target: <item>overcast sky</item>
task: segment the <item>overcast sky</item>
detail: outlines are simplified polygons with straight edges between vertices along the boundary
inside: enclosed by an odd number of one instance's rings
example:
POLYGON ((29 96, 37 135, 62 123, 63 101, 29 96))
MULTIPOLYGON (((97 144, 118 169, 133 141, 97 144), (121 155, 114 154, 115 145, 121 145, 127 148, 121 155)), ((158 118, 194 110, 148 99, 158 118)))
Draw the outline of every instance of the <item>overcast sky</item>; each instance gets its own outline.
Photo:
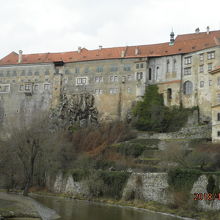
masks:
POLYGON ((100 45, 107 47, 147 44, 165 42, 169 41, 169 35, 172 28, 176 34, 193 33, 198 26, 203 32, 209 24, 211 30, 215 30, 220 29, 220 0, 7 0, 0 0, 0 26, 1 30, 0 37, 0 58, 13 51, 17 52, 21 48, 24 53, 57 52, 76 50, 79 45, 88 49, 96 49, 100 45))

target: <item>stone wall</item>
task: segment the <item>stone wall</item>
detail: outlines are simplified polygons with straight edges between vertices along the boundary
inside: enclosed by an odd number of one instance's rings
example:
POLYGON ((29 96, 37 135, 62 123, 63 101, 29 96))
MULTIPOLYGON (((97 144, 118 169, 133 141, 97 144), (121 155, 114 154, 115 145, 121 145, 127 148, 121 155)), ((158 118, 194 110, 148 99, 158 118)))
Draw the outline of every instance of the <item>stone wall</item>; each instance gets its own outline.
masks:
POLYGON ((162 133, 141 132, 139 132, 137 138, 140 139, 158 139, 162 140, 173 139, 211 139, 211 125, 202 125, 200 126, 186 127, 181 129, 181 130, 176 132, 162 133))

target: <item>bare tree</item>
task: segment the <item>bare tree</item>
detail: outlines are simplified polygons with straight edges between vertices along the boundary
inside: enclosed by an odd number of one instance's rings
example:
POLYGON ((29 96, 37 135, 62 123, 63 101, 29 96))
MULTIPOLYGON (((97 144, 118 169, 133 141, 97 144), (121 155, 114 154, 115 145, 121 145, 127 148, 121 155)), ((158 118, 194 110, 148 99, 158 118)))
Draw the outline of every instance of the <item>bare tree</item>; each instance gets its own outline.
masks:
POLYGON ((41 113, 32 118, 32 120, 27 123, 27 122, 20 123, 19 125, 15 126, 9 130, 9 134, 7 138, 1 144, 7 147, 9 155, 10 161, 15 160, 19 160, 21 166, 23 170, 24 178, 24 188, 23 195, 27 196, 29 189, 32 184, 33 180, 35 163, 38 156, 42 150, 44 144, 51 134, 49 130, 49 124, 47 118, 48 118, 45 113, 41 113))

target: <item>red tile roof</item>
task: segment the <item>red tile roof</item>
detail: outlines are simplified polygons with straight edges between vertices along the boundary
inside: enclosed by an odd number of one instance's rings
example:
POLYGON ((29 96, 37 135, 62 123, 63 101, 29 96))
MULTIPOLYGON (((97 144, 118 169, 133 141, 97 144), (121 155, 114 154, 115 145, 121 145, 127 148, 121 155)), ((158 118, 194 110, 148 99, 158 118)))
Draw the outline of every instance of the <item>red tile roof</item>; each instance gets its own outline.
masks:
MULTIPOLYGON (((214 47, 220 45, 220 30, 216 31, 211 31, 208 35, 206 32, 196 33, 190 34, 178 35, 175 40, 174 45, 169 45, 169 42, 157 44, 122 47, 109 48, 105 48, 94 50, 88 50, 84 48, 78 53, 78 51, 65 52, 59 53, 50 53, 28 54, 22 54, 22 64, 41 63, 49 63, 61 61, 65 63, 82 61, 111 59, 122 58, 122 53, 124 53, 123 58, 148 57, 152 57, 163 56, 188 53, 214 47)), ((0 60, 0 65, 9 65, 18 64, 18 53, 13 52, 0 60)))

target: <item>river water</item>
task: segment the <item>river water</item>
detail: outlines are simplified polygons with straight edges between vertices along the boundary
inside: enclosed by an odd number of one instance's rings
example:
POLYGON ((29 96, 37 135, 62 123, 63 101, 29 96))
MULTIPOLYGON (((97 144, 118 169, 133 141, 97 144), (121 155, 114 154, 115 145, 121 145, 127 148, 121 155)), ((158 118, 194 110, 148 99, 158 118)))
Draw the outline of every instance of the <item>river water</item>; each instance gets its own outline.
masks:
POLYGON ((148 211, 135 209, 131 208, 112 206, 103 204, 86 201, 82 201, 70 199, 53 197, 35 197, 35 201, 36 200, 49 208, 53 209, 60 215, 62 220, 176 220, 180 218, 165 215, 157 213, 153 213, 148 211))

